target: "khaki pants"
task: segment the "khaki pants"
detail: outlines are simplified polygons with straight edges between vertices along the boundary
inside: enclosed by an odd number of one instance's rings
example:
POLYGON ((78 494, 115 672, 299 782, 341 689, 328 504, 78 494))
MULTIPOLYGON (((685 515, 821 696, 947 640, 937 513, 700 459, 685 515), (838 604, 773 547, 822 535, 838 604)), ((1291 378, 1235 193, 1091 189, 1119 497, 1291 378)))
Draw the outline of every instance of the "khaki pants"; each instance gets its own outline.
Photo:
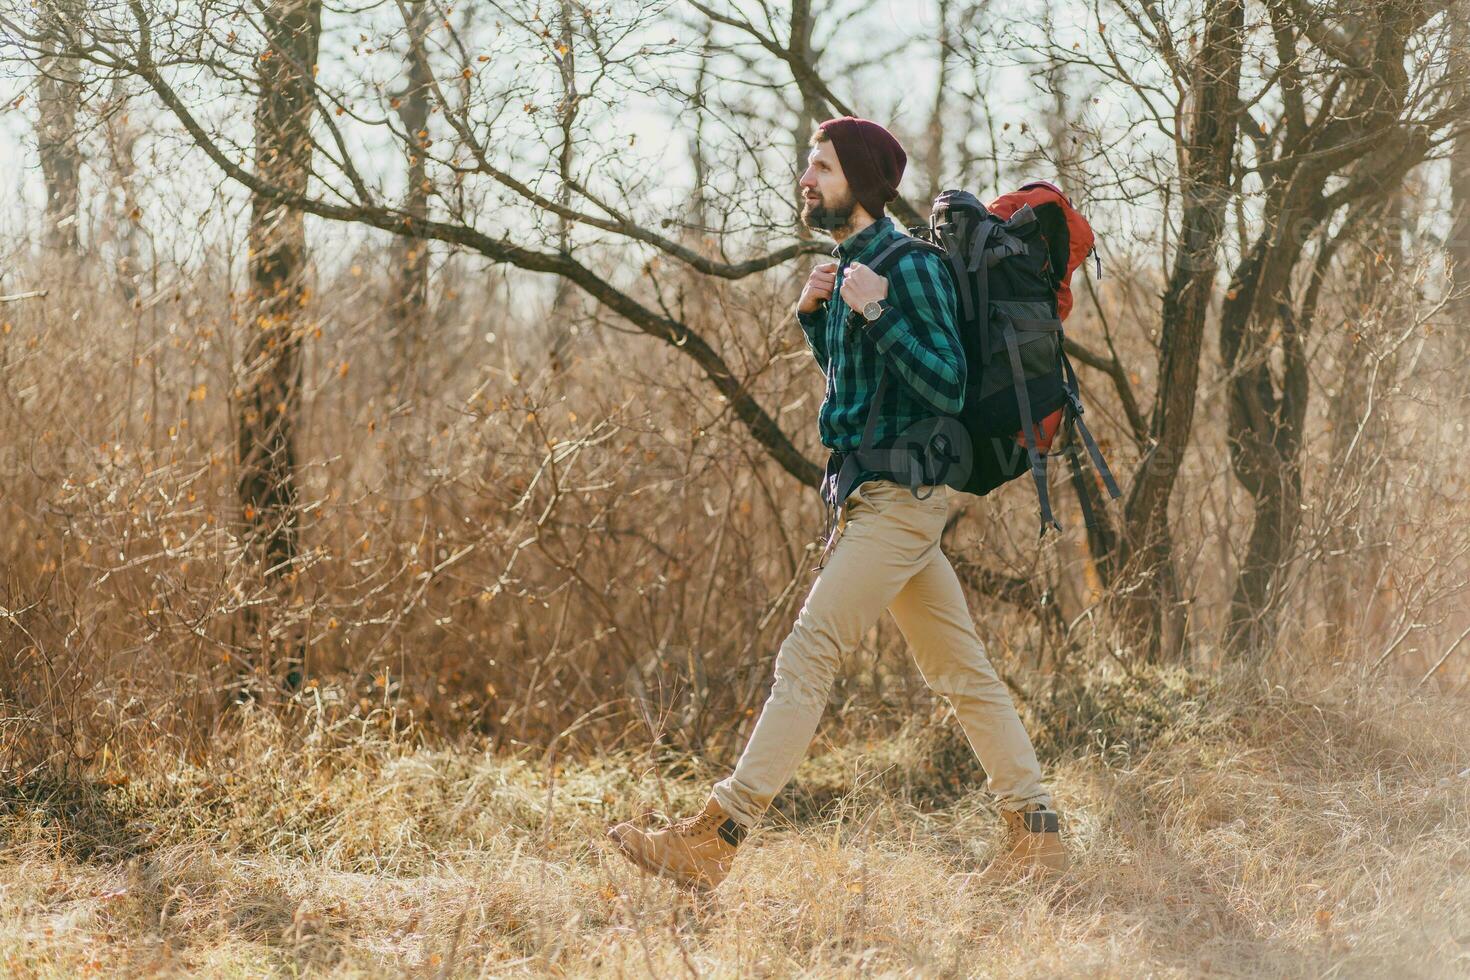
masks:
POLYGON ((845 526, 776 659, 773 688, 733 774, 713 787, 717 803, 741 824, 752 828, 794 772, 810 746, 843 655, 855 649, 886 608, 894 618, 930 688, 949 700, 1002 808, 1014 811, 1034 802, 1051 805, 1036 756, 1004 683, 997 677, 976 634, 957 575, 939 545, 951 490, 939 485, 926 500, 916 500, 906 487, 890 481, 871 481, 854 490, 847 503, 845 526))

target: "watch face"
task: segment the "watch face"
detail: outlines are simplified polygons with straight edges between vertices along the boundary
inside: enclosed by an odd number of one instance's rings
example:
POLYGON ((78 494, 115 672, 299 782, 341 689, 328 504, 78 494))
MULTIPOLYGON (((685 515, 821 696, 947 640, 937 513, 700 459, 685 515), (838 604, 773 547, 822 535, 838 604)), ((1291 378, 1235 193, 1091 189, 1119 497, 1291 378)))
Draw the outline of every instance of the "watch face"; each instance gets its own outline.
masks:
POLYGON ((870 321, 878 319, 881 315, 883 309, 878 301, 867 303, 863 310, 863 315, 870 321))

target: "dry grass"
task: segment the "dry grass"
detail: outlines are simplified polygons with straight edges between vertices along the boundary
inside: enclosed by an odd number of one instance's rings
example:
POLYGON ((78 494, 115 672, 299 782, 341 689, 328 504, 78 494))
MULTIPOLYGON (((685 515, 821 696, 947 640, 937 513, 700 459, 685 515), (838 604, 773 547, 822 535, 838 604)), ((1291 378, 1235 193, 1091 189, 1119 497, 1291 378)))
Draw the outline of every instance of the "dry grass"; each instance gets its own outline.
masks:
MULTIPOLYGON (((108 973, 515 975, 1077 975, 1464 976, 1470 964, 1470 725, 1450 702, 1338 690, 1312 693, 1175 684, 1163 715, 1133 729, 1132 742, 1052 750, 1056 786, 1080 861, 1064 884, 957 895, 946 876, 982 863, 996 828, 981 792, 949 794, 953 725, 913 724, 868 745, 855 733, 837 748, 823 740, 764 829, 750 840, 732 878, 704 903, 637 875, 599 841, 601 828, 648 805, 677 811, 698 804, 713 772, 695 760, 676 767, 628 757, 560 763, 416 746, 401 736, 286 723, 259 712, 217 745, 208 770, 177 759, 129 780, 25 786, 5 799, 0 961, 16 977, 108 973)), ((1091 703, 1128 706, 1101 687, 1091 703)))

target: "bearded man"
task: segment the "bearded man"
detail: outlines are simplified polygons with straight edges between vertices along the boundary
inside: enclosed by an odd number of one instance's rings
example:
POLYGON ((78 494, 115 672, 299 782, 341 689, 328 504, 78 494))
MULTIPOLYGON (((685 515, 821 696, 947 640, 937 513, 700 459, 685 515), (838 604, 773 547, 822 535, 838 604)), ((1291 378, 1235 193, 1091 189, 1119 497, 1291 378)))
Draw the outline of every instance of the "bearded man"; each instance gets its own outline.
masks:
MULTIPOLYGON (((1035 752, 1004 683, 998 678, 975 631, 957 575, 940 547, 951 488, 935 484, 923 496, 881 474, 866 474, 844 500, 826 499, 838 518, 813 587, 776 658, 771 692, 732 775, 715 785, 702 811, 659 831, 623 822, 607 832, 625 856, 643 870, 692 887, 714 888, 726 877, 743 841, 793 774, 809 748, 843 655, 855 649, 886 608, 899 627, 930 689, 948 699, 990 782, 1007 833, 996 858, 977 877, 988 881, 1064 871, 1069 861, 1035 752)), ((907 155, 887 129, 869 120, 843 116, 821 123, 811 140, 807 169, 800 178, 805 225, 834 239, 833 261, 815 265, 796 304, 797 319, 827 381, 818 421, 821 441, 831 451, 823 495, 831 494, 843 458, 859 448, 870 405, 882 390, 874 442, 881 444, 921 420, 958 413, 964 403, 966 371, 954 286, 940 256, 926 249, 908 247, 882 276, 867 265, 905 234, 884 211, 895 198, 907 155), (879 386, 884 369, 901 383, 879 386)))

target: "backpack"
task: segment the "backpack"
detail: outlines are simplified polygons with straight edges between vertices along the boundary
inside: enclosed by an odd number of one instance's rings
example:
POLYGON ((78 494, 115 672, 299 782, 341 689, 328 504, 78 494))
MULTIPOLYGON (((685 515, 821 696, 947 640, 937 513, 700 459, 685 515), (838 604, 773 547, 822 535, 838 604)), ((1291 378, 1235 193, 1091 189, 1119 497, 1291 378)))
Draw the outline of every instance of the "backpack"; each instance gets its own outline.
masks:
MULTIPOLYGON (((864 471, 880 472, 906 483, 917 497, 919 485, 943 484, 982 496, 1029 471, 1038 493, 1042 534, 1048 526, 1060 529, 1051 508, 1047 483, 1047 460, 1059 430, 1076 471, 1082 466, 1069 436, 1078 434, 1113 500, 1121 496, 1112 474, 1085 422, 1075 373, 1065 352, 1062 320, 1071 310, 1070 274, 1094 251, 1094 236, 1088 223, 1053 184, 1035 181, 999 198, 988 208, 967 191, 945 190, 935 199, 929 225, 909 228, 910 236, 891 244, 869 266, 881 275, 909 249, 925 249, 942 258, 954 284, 959 304, 959 330, 967 365, 965 404, 956 418, 936 417, 912 426, 888 447, 875 447, 873 437, 887 379, 881 372, 858 451, 848 454, 834 480, 839 502, 864 471)), ((1083 494, 1085 519, 1092 526, 1091 505, 1083 494)))

